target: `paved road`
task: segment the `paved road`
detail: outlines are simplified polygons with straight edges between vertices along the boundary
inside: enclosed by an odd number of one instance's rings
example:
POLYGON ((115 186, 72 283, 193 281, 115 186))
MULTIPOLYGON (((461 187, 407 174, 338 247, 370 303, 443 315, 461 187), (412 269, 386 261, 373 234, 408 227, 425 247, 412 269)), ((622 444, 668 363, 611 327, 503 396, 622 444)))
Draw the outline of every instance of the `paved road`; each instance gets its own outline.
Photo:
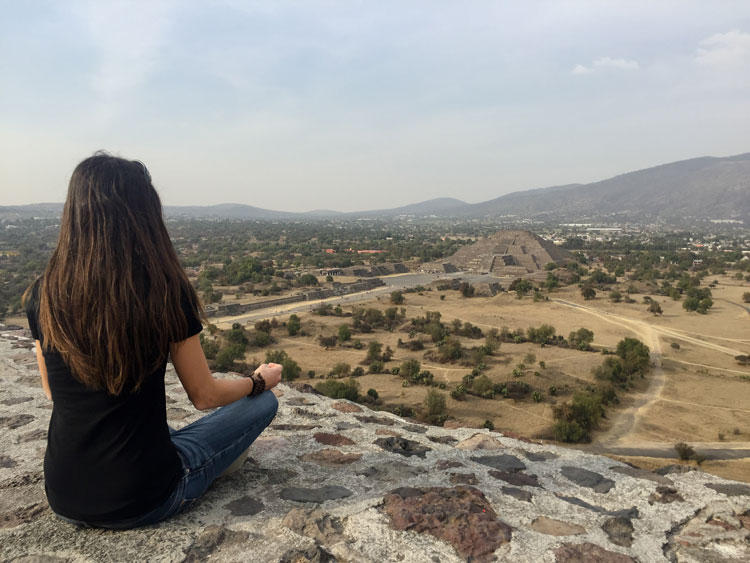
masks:
POLYGON ((242 315, 212 319, 213 323, 222 328, 236 322, 243 323, 312 310, 323 303, 328 303, 333 306, 367 301, 382 295, 389 295, 392 291, 401 290, 422 285, 426 286, 437 280, 449 280, 457 278, 471 283, 488 282, 502 282, 500 278, 488 275, 459 272, 448 274, 414 273, 400 274, 380 277, 386 285, 371 290, 318 300, 310 301, 303 301, 291 304, 261 309, 242 315))
MULTIPOLYGON (((678 458, 675 449, 672 445, 663 445, 665 446, 648 448, 642 447, 608 447, 594 446, 587 448, 581 448, 593 453, 606 453, 616 455, 674 459, 678 458)), ((709 460, 728 460, 750 458, 750 448, 729 448, 711 447, 703 448, 690 443, 698 454, 709 460)))

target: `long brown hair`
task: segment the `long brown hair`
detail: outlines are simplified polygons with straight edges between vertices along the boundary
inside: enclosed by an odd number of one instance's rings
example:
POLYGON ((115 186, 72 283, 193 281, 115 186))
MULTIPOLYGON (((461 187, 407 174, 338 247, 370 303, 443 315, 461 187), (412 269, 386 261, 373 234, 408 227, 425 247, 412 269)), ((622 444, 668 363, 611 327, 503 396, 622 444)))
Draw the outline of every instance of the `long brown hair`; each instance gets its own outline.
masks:
POLYGON ((163 221, 161 203, 145 165, 102 153, 97 153, 78 164, 72 175, 62 216, 58 242, 39 284, 39 327, 44 339, 44 350, 55 348, 70 367, 75 377, 92 389, 104 389, 116 396, 126 389, 137 390, 145 378, 164 362, 170 343, 184 340, 188 324, 182 302, 199 318, 205 319, 203 308, 178 259, 163 221))

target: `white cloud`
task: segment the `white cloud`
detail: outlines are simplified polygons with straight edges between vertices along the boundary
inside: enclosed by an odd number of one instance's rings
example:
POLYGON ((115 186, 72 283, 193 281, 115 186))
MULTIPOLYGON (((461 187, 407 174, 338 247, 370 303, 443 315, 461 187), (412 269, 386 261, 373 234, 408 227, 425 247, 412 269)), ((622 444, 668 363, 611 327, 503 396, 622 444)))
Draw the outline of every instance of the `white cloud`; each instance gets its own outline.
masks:
POLYGON ((694 58, 699 65, 723 68, 734 68, 750 66, 750 33, 744 33, 736 30, 732 30, 724 33, 716 33, 701 41, 694 58))
POLYGON ((640 67, 638 61, 621 58, 604 57, 600 57, 596 59, 588 66, 581 64, 576 65, 570 74, 578 75, 591 74, 603 69, 627 70, 638 70, 640 67))
POLYGON ((639 64, 637 61, 620 58, 600 57, 593 62, 593 66, 597 68, 612 68, 624 70, 639 70, 639 64))

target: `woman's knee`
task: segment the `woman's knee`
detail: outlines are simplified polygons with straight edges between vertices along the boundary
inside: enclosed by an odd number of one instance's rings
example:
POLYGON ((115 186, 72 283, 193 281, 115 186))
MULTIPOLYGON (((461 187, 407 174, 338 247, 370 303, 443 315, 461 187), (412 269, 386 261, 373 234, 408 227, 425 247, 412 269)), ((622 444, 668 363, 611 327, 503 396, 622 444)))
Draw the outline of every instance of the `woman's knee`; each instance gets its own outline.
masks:
POLYGON ((266 419, 272 420, 275 416, 278 410, 278 400, 274 393, 268 389, 254 399, 255 403, 254 407, 257 411, 260 414, 266 419))

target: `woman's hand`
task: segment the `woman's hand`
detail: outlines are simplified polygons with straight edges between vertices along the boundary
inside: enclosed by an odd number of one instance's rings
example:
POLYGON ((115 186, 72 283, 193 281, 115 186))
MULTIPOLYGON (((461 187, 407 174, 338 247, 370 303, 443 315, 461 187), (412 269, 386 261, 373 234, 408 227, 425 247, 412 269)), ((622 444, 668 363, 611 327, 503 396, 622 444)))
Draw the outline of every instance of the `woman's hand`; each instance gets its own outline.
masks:
POLYGON ((265 389, 271 389, 277 385, 281 381, 282 365, 275 363, 271 363, 269 364, 262 364, 256 369, 254 373, 259 374, 265 381, 265 389))

